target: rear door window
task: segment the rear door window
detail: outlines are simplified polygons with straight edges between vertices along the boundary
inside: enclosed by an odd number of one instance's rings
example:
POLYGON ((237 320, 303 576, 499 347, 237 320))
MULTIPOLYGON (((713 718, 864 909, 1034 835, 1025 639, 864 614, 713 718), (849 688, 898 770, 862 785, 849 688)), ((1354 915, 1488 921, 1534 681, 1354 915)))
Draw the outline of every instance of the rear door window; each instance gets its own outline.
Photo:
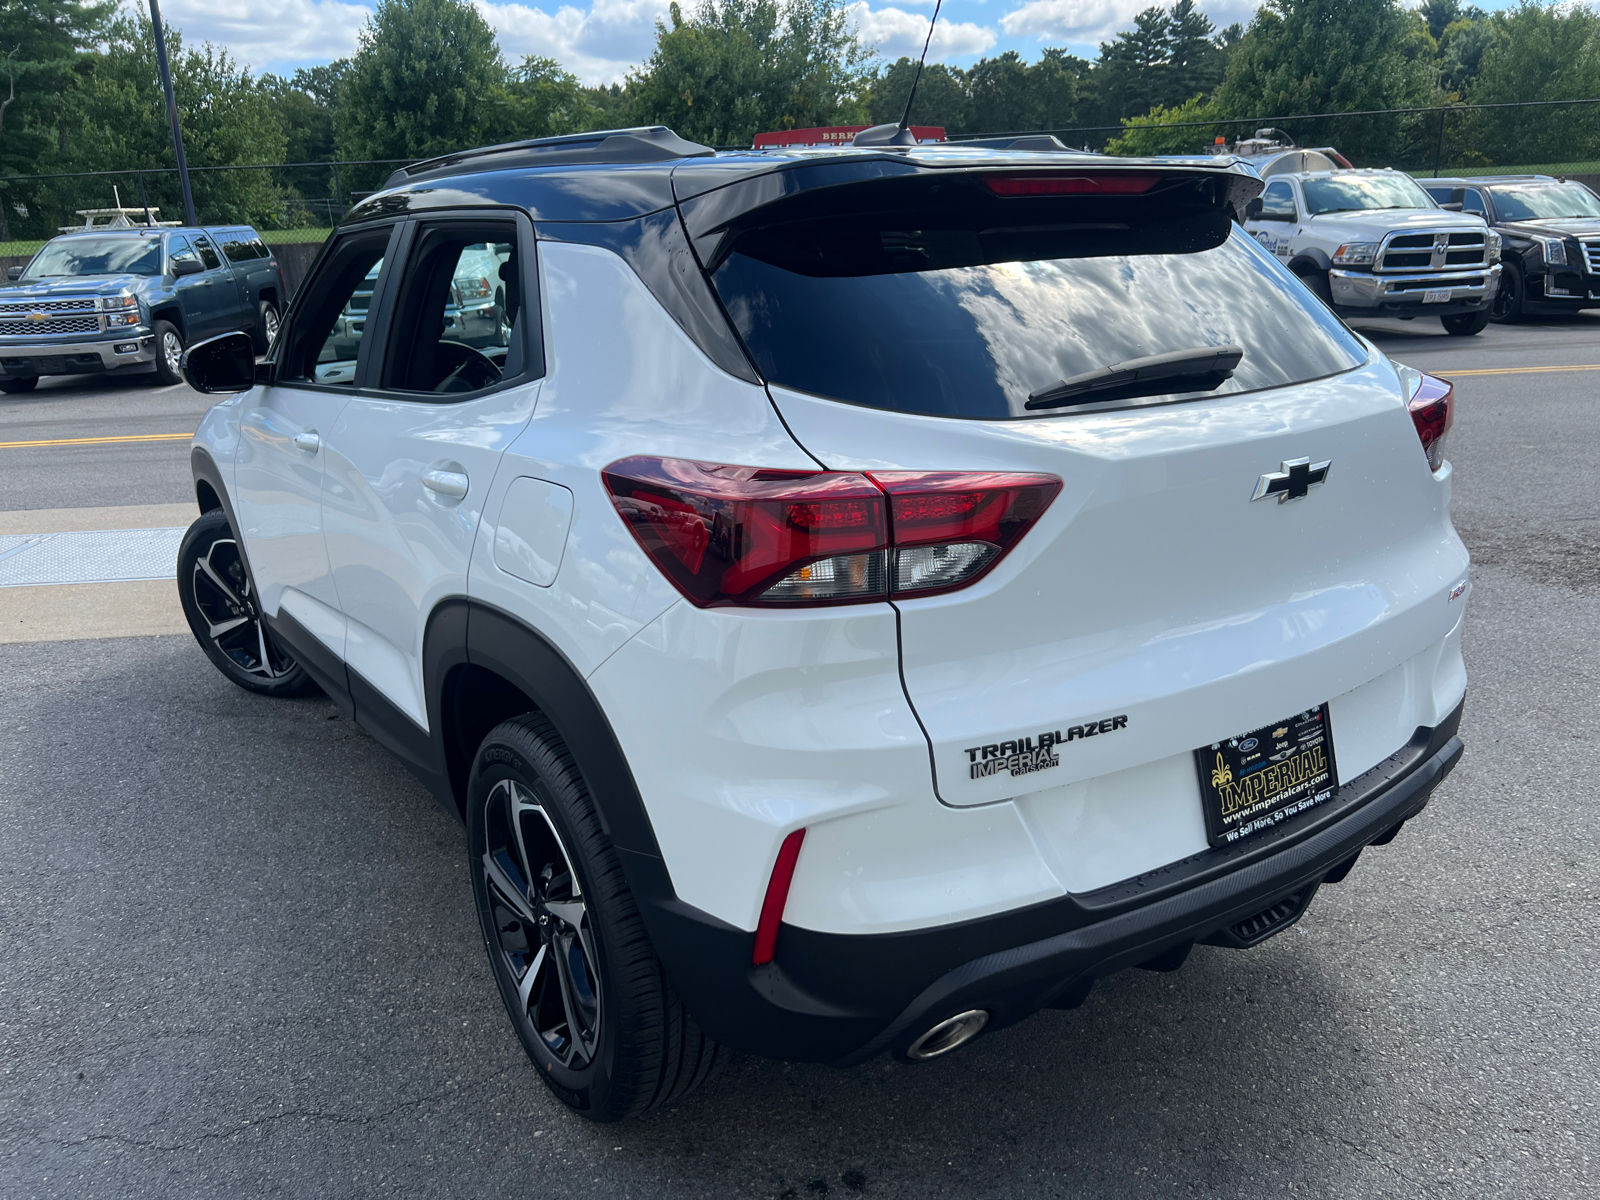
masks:
POLYGON ((1180 208, 1122 199, 970 202, 922 212, 903 207, 777 223, 740 232, 713 272, 714 284, 757 365, 772 383, 817 395, 899 412, 969 418, 1047 418, 1088 409, 1247 392, 1329 376, 1362 365, 1367 355, 1350 331, 1296 279, 1215 208, 1180 208), (1064 381, 1139 358, 1201 351, 1208 347, 1239 347, 1244 353, 1232 375, 1198 390, 1169 387, 1040 410, 1027 402, 1064 381))

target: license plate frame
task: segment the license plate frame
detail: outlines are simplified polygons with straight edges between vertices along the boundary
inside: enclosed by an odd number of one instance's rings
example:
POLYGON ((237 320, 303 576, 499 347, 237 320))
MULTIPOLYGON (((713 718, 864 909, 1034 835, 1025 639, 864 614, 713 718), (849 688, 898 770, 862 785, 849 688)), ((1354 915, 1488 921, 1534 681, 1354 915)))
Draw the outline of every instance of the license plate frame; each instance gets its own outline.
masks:
POLYGON ((1423 292, 1422 302, 1426 304, 1439 303, 1448 303, 1452 296, 1452 289, 1448 288, 1428 289, 1423 292))
POLYGON ((1212 847, 1227 846, 1260 834, 1300 813, 1331 799, 1339 787, 1328 703, 1324 703, 1290 717, 1194 751, 1208 840, 1212 847))

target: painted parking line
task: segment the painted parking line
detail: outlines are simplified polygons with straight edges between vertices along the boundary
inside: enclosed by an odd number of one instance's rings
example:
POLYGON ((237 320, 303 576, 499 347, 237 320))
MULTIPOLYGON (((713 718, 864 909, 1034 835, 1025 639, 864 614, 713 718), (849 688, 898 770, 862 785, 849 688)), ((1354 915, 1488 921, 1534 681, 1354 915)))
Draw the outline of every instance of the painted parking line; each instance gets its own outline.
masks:
POLYGON ((126 435, 63 439, 50 439, 0 442, 0 449, 130 443, 188 440, 194 437, 192 432, 137 435, 126 435))
POLYGON ((1461 376, 1477 376, 1540 373, 1589 371, 1600 370, 1600 364, 1578 364, 1572 365, 1463 369, 1452 369, 1441 367, 1428 368, 1429 372, 1445 378, 1461 376))

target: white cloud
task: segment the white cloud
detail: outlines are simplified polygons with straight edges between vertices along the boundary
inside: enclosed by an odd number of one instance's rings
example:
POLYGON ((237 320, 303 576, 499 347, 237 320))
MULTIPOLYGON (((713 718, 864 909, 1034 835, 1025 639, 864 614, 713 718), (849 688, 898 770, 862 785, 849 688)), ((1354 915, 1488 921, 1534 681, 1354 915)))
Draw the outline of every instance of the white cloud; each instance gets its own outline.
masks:
POLYGON ((620 82, 627 71, 648 57, 655 45, 655 20, 665 17, 669 0, 595 0, 588 11, 566 4, 552 12, 520 3, 494 3, 489 0, 474 0, 476 7, 494 29, 505 57, 513 63, 530 54, 551 57, 588 84, 620 82))
MULTIPOLYGON (((1001 17, 1000 25, 1010 37, 1030 37, 1042 42, 1088 44, 1111 40, 1119 31, 1133 28, 1133 15, 1150 6, 1151 0, 1031 0, 1001 17)), ((1199 6, 1219 29, 1234 22, 1248 23, 1257 6, 1254 0, 1216 0, 1199 6)))
MULTIPOLYGON (((357 36, 372 11, 366 6, 335 0, 276 0, 270 7, 255 0, 167 0, 162 13, 164 23, 182 30, 186 45, 197 46, 206 40, 227 48, 237 58, 257 70, 278 70, 290 65, 327 62, 356 52, 357 36)), ((128 11, 139 11, 143 5, 133 5, 128 11)))
MULTIPOLYGON (((903 55, 915 58, 920 56, 928 31, 928 17, 893 7, 872 10, 865 0, 860 0, 847 9, 856 22, 864 42, 875 47, 878 53, 886 59, 893 60, 903 55)), ((941 20, 935 28, 928 54, 929 62, 980 55, 995 44, 998 36, 990 29, 974 23, 941 20)))

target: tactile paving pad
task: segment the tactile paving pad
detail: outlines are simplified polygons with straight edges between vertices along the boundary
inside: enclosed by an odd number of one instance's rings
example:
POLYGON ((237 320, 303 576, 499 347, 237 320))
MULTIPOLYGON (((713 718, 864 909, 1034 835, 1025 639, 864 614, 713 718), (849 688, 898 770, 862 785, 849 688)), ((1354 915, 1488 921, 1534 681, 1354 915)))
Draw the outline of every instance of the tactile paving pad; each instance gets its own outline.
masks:
POLYGON ((0 587, 171 579, 175 578, 177 549, 185 531, 182 527, 0 536, 0 587))

